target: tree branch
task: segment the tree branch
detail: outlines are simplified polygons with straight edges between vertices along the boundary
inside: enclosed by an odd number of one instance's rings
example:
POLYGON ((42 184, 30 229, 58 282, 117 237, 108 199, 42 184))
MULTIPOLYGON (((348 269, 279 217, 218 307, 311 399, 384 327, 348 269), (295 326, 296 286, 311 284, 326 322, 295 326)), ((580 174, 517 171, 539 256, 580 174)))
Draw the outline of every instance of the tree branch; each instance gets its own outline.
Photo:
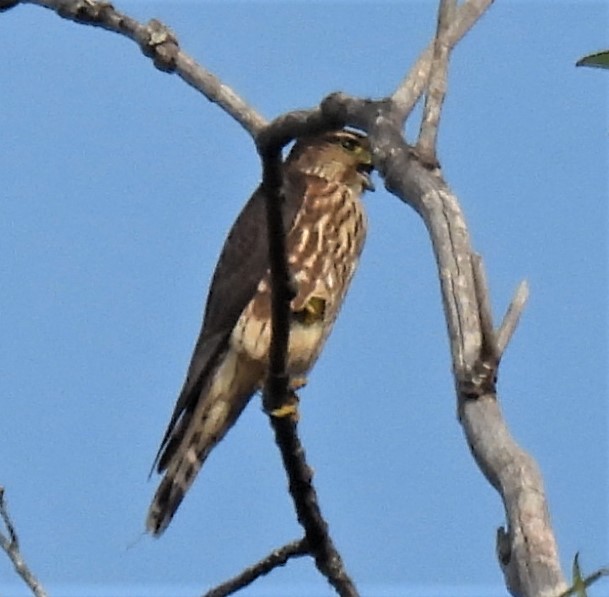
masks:
POLYGON ((313 473, 306 461, 305 453, 297 433, 297 416, 275 416, 277 412, 287 403, 297 403, 297 397, 290 389, 286 366, 291 314, 290 303, 294 295, 286 255, 286 245, 281 206, 282 164, 281 153, 283 146, 299 135, 318 133, 322 130, 336 127, 337 120, 327 119, 317 112, 296 112, 283 117, 271 125, 257 137, 257 145, 263 164, 263 186, 266 197, 271 287, 272 332, 269 359, 269 370, 263 400, 264 407, 269 416, 289 481, 289 490, 293 500, 299 523, 303 526, 309 551, 314 558, 317 568, 340 595, 348 597, 357 596, 357 591, 329 535, 327 522, 322 516, 313 482, 313 473))
POLYGON ((47 597, 47 593, 42 585, 31 571, 21 554, 18 537, 12 521, 8 513, 6 502, 4 496, 4 488, 0 486, 0 516, 6 529, 6 535, 0 531, 0 546, 5 552, 11 561, 17 573, 36 597, 47 597))
MULTIPOLYGON (((394 106, 395 116, 402 126, 422 94, 426 91, 432 62, 435 44, 435 39, 420 56, 405 78, 391 96, 394 106)), ((466 0, 457 10, 446 32, 445 42, 449 48, 454 47, 469 31, 476 23, 495 0, 466 0)))
POLYGON ((378 102, 367 102, 341 94, 333 94, 321 103, 327 113, 346 115, 346 124, 355 124, 368 131, 376 166, 385 181, 387 189, 412 207, 422 218, 430 235, 437 264, 450 344, 460 420, 474 458, 484 475, 500 494, 504 504, 508 526, 507 533, 502 530, 498 538, 498 555, 508 588, 515 595, 533 596, 557 594, 566 587, 549 518, 541 476, 533 459, 520 448, 510 435, 498 406, 496 384, 498 360, 514 330, 526 299, 526 286, 521 286, 498 333, 493 331, 490 303, 481 263, 471 248, 468 229, 457 199, 446 184, 438 168, 431 168, 403 138, 400 118, 402 106, 397 106, 390 97, 378 102))
MULTIPOLYGON (((99 27, 126 37, 137 43, 144 54, 152 60, 156 68, 164 72, 174 72, 188 84, 204 95, 208 100, 216 104, 234 119, 253 136, 267 124, 266 120, 251 107, 232 89, 212 73, 201 66, 191 57, 180 49, 177 37, 168 27, 156 19, 152 19, 145 25, 118 11, 110 3, 91 0, 20 0, 20 4, 35 4, 54 11, 61 17, 78 23, 99 27)), ((5 9, 17 6, 18 2, 10 1, 5 9)))
POLYGON ((300 539, 275 550, 254 565, 245 569, 239 574, 204 594, 203 597, 224 597, 234 593, 250 584, 262 576, 267 574, 276 568, 285 565, 289 559, 308 555, 309 550, 305 539, 300 539))
POLYGON ((425 99, 424 108, 416 149, 422 159, 432 166, 437 164, 436 148, 440 117, 447 86, 447 77, 449 58, 451 48, 446 40, 448 28, 455 12, 456 0, 441 0, 439 5, 436 34, 433 46, 433 51, 427 91, 425 99))
MULTIPOLYGON (((482 472, 502 497, 508 522, 507 542, 503 542, 500 561, 508 587, 514 595, 555 595, 566 586, 561 572, 557 548, 550 524, 541 477, 534 461, 518 446, 509 433, 498 406, 495 382, 497 364, 492 353, 501 354, 505 348, 506 334, 502 332, 496 348, 488 353, 489 333, 483 332, 481 321, 489 329, 488 315, 480 314, 480 284, 476 285, 468 230, 456 198, 451 192, 438 171, 431 172, 416 161, 416 157, 404 146, 386 157, 382 164, 388 188, 411 205, 421 214, 430 234, 437 263, 450 342, 461 423, 473 455, 482 472)), ((516 325, 511 323, 505 329, 513 329, 516 325)))
POLYGON ((472 254, 471 258, 474 288, 475 293, 479 308, 480 326, 482 339, 481 344, 481 354, 484 360, 492 364, 493 368, 497 368, 500 359, 494 327, 489 289, 481 256, 478 254, 472 254))
POLYGON ((529 296, 529 289, 526 281, 522 281, 519 285, 505 315, 501 325, 497 334, 497 347, 500 356, 503 354, 517 326, 529 296))
POLYGON ((290 304, 295 295, 286 257, 286 232, 283 227, 281 203, 282 168, 282 151, 284 146, 299 136, 314 134, 340 126, 338 119, 327 118, 319 110, 292 112, 282 116, 260 131, 256 138, 256 145, 261 158, 263 171, 262 184, 266 198, 266 212, 268 225, 269 259, 270 264, 272 327, 268 378, 263 400, 264 407, 267 413, 271 413, 285 404, 288 398, 288 377, 286 371, 286 360, 288 347, 290 324, 290 304))

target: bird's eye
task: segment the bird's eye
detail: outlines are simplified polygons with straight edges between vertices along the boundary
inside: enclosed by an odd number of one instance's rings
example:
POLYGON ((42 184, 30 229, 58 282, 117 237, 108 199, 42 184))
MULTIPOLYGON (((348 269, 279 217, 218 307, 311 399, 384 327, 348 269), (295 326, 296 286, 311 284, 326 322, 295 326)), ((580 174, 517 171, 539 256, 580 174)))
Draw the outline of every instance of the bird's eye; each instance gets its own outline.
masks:
POLYGON ((358 142, 353 139, 349 138, 341 138, 340 143, 342 147, 349 151, 355 151, 358 146, 359 148, 359 146, 358 142))

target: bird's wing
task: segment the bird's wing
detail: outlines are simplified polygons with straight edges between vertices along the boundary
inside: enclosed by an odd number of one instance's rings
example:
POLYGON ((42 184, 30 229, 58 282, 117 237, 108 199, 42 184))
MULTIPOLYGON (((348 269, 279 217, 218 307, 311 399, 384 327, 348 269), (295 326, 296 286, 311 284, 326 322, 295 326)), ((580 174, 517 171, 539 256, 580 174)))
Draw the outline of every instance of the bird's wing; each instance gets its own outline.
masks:
MULTIPOLYGON (((198 401, 206 398, 206 387, 226 349, 230 335, 242 312, 254 295, 258 285, 268 268, 268 247, 265 196, 262 187, 258 187, 246 204, 234 223, 225 242, 213 276, 208 296, 203 323, 191 360, 186 378, 153 465, 159 473, 165 469, 178 444, 198 401)), ((282 205, 284 228, 289 231, 305 195, 306 181, 305 177, 290 175, 290 191, 284 199, 282 205)))

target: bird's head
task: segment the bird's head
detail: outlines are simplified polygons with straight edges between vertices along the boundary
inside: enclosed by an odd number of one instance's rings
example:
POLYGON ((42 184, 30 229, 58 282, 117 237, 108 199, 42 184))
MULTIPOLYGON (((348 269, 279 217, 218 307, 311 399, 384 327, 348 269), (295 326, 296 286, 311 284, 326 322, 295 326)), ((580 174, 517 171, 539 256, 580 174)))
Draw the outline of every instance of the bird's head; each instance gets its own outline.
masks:
POLYGON ((344 129, 330 132, 315 136, 302 138, 297 141, 287 159, 286 165, 307 174, 321 178, 328 181, 338 181, 360 192, 364 190, 375 190, 370 177, 373 168, 371 151, 367 137, 354 131, 344 129))

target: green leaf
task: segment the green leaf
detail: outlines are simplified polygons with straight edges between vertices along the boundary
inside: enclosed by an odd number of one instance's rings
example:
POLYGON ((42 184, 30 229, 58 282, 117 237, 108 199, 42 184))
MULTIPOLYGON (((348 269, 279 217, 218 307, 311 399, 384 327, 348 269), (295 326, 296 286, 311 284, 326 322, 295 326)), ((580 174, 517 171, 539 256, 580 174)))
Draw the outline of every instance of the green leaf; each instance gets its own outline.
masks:
POLYGON ((597 53, 586 56, 580 59, 576 64, 576 66, 584 66, 598 68, 609 69, 609 51, 603 51, 597 53))
POLYGON ((573 578, 573 585, 559 596, 562 597, 587 597, 587 593, 586 589, 603 577, 609 576, 609 568, 602 568, 587 577, 583 577, 579 562, 579 552, 577 552, 574 558, 572 570, 573 578))
POLYGON ((579 551, 575 555, 573 565, 573 587, 572 585, 573 595, 580 597, 587 597, 586 586, 585 582, 582 576, 579 561, 579 551))

